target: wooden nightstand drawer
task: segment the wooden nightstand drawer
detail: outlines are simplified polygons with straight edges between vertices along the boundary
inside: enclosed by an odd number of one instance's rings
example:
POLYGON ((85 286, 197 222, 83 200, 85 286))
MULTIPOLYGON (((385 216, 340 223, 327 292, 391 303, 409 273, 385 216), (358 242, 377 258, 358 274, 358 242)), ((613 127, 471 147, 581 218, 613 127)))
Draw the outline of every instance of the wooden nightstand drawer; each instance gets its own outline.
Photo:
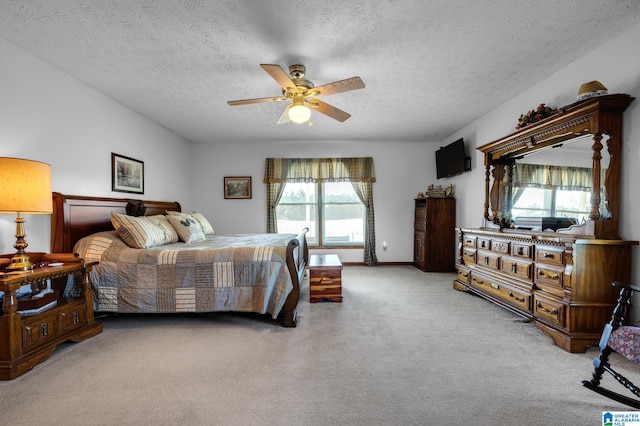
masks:
POLYGON ((41 315, 28 319, 22 321, 23 349, 26 352, 46 343, 56 338, 59 334, 57 316, 57 312, 53 311, 49 314, 41 315))
POLYGON ((80 327, 87 323, 86 312, 84 306, 80 303, 75 302, 69 306, 64 308, 59 314, 60 324, 60 332, 63 333, 72 329, 80 327))

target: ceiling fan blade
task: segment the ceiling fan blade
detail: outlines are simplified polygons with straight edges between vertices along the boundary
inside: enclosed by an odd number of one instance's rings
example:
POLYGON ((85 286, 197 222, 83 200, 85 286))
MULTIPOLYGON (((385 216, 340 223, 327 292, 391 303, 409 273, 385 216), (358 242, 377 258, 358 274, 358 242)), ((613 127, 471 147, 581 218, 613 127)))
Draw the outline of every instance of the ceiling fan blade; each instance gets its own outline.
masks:
POLYGON ((348 113, 321 101, 315 99, 305 102, 305 106, 306 105, 317 111, 326 115, 338 121, 343 122, 352 116, 348 113))
POLYGON ((228 101, 227 103, 231 106, 235 106, 242 105, 260 103, 278 101, 283 101, 287 100, 287 98, 283 96, 278 96, 280 97, 271 97, 259 98, 239 100, 228 101))
POLYGON ((311 96, 320 97, 334 94, 354 90, 361 89, 365 87, 365 83, 358 76, 346 79, 327 84, 310 89, 306 93, 305 91, 305 96, 311 96))
POLYGON ((290 107, 293 105, 291 104, 289 105, 287 105, 287 106, 282 113, 277 122, 277 124, 287 124, 291 122, 289 118, 288 112, 290 107))
POLYGON ((297 87, 293 82, 289 76, 279 65, 269 64, 260 64, 261 67, 280 85, 282 89, 286 91, 289 89, 294 89, 297 87))

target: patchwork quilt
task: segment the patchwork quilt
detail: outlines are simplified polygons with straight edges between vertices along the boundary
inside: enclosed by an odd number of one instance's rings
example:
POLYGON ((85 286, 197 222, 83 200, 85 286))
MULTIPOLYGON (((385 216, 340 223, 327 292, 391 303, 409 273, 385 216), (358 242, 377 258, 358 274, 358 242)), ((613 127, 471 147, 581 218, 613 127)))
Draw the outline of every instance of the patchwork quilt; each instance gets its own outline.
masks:
POLYGON ((178 242, 147 249, 135 249, 128 246, 121 240, 116 231, 96 233, 82 239, 76 244, 74 251, 87 261, 100 261, 90 272, 94 293, 94 310, 99 312, 141 313, 202 312, 231 311, 269 313, 275 320, 294 286, 286 264, 286 250, 288 242, 297 236, 292 234, 262 234, 208 235, 206 239, 189 243, 178 242))

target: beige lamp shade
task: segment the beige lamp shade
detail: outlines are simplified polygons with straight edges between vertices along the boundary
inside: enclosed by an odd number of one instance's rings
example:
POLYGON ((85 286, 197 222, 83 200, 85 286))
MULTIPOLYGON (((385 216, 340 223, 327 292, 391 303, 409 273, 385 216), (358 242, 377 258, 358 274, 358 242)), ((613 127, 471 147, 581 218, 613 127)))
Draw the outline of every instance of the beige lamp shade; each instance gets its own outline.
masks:
POLYGON ((27 214, 52 214, 52 207, 51 168, 49 164, 36 161, 14 158, 0 157, 0 213, 27 214))

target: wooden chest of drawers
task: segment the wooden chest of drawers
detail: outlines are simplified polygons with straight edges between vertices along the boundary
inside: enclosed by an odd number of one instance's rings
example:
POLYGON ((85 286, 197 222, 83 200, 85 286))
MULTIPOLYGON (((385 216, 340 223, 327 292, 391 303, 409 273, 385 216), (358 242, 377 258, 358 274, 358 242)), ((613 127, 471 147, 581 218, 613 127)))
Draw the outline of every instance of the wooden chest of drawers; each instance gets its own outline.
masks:
POLYGON ((327 255, 311 255, 309 264, 310 278, 310 302, 313 303, 323 300, 327 300, 335 302, 342 302, 341 279, 342 265, 337 255, 333 254, 327 255))

